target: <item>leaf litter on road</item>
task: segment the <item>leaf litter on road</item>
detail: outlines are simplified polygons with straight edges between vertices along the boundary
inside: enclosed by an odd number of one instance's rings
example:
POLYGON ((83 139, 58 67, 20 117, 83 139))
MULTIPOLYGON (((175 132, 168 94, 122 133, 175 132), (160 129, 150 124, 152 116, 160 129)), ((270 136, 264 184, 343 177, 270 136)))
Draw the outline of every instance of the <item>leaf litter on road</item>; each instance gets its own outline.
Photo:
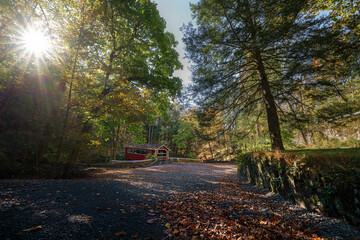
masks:
POLYGON ((198 191, 187 193, 177 193, 172 196, 170 200, 165 200, 161 201, 157 204, 157 208, 161 211, 160 217, 167 220, 165 226, 167 228, 164 232, 170 239, 316 239, 321 239, 314 230, 310 228, 303 222, 295 218, 293 213, 281 202, 269 199, 264 199, 260 193, 255 193, 242 188, 238 181, 228 178, 224 178, 219 187, 214 192, 206 191, 198 191))

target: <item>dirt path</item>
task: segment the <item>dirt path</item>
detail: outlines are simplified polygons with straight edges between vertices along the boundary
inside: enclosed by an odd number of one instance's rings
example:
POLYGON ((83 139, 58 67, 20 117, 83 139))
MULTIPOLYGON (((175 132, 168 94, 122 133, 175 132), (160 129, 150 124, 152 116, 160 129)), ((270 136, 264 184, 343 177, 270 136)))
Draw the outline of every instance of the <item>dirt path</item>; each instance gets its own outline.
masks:
POLYGON ((356 239, 358 232, 352 230, 342 221, 312 214, 282 200, 279 196, 271 194, 266 191, 250 186, 238 178, 235 165, 217 164, 176 163, 145 168, 112 170, 94 175, 94 179, 78 180, 0 180, 0 239, 169 239, 239 239, 308 239, 320 237, 347 239, 356 239), (30 228, 41 226, 36 229, 30 228))

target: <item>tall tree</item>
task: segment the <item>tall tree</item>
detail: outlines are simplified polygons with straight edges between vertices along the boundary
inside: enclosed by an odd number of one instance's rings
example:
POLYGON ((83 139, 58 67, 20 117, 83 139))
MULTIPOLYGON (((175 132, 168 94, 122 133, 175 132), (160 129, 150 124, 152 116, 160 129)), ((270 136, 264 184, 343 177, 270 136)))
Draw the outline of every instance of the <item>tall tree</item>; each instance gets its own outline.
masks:
POLYGON ((98 124, 108 121, 115 153, 117 145, 121 145, 124 139, 120 132, 130 131, 142 134, 141 112, 151 111, 143 101, 154 101, 148 95, 155 96, 159 95, 167 101, 181 92, 181 80, 173 75, 173 71, 181 67, 175 47, 177 43, 173 35, 165 30, 165 21, 159 14, 155 4, 148 0, 126 0, 122 1, 106 0, 50 0, 22 1, 10 0, 0 2, 0 60, 0 144, 0 158, 20 164, 23 169, 38 168, 39 163, 52 165, 55 170, 58 163, 66 163, 70 168, 86 155, 94 142, 98 124), (47 35, 53 46, 46 56, 37 56, 24 46, 24 34, 32 28, 47 35), (10 135, 12 140, 7 141, 10 135))
MULTIPOLYGON (((165 31, 165 22, 160 16, 155 4, 147 0, 134 0, 118 1, 103 0, 99 1, 72 1, 66 6, 60 4, 56 6, 62 14, 63 21, 57 25, 69 49, 76 48, 70 56, 64 55, 66 59, 62 62, 71 62, 74 67, 69 69, 72 74, 64 74, 69 76, 65 82, 68 89, 69 102, 64 115, 66 120, 71 106, 76 107, 73 116, 80 120, 78 139, 87 134, 91 127, 86 119, 97 118, 107 113, 109 108, 113 109, 116 104, 112 99, 116 99, 121 104, 126 95, 131 93, 127 87, 128 83, 130 88, 149 89, 154 93, 159 92, 165 93, 166 97, 178 95, 181 84, 180 79, 172 77, 173 70, 182 67, 177 59, 178 55, 173 48, 176 44, 173 35, 165 31), (78 36, 78 38, 67 37, 66 31, 62 32, 61 29, 67 29, 73 32, 72 36, 78 36), (81 21, 77 21, 72 12, 75 8, 81 21), (76 84, 71 81, 74 77, 76 84), (122 98, 118 98, 120 92, 122 98)), ((72 152, 78 153, 81 146, 79 141, 75 141, 72 152)), ((72 161, 78 157, 71 153, 68 160, 72 161)), ((67 121, 63 121, 65 126, 67 121)))
MULTIPOLYGON (((330 32, 330 19, 325 16, 321 17, 313 16, 304 11, 308 6, 308 1, 304 0, 274 1, 252 0, 204 0, 190 6, 197 21, 197 28, 190 24, 184 27, 185 35, 184 39, 189 57, 194 63, 193 70, 194 92, 198 94, 199 103, 205 108, 210 107, 225 116, 235 119, 242 113, 253 114, 259 103, 266 110, 267 120, 272 150, 284 150, 280 129, 278 110, 281 103, 280 99, 285 97, 289 93, 296 90, 299 85, 304 84, 301 80, 301 76, 312 76, 318 69, 311 64, 314 57, 322 58, 331 51, 329 42, 340 42, 336 37, 339 32, 330 32)), ((305 83, 311 85, 332 83, 321 81, 317 81, 310 77, 309 81, 305 83)))

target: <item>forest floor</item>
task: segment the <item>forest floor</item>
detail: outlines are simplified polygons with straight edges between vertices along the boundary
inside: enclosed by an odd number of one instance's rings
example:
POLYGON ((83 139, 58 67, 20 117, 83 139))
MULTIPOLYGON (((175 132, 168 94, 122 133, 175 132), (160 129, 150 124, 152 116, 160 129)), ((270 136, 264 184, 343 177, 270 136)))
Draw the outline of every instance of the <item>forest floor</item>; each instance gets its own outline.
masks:
POLYGON ((93 174, 92 178, 77 180, 0 180, 0 239, 322 239, 357 239, 360 235, 358 231, 341 220, 322 216, 305 210, 284 200, 280 196, 248 184, 237 175, 237 166, 233 164, 173 163, 145 168, 123 169, 111 169, 93 174))

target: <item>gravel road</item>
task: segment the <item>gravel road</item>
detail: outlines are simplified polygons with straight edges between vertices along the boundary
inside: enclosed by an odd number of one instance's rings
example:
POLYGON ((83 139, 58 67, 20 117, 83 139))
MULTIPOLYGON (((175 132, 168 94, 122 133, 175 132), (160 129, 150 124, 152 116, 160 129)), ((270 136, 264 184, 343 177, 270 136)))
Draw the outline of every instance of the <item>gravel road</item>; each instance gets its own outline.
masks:
POLYGON ((247 191, 256 193, 259 198, 282 202, 297 214, 299 221, 307 219, 308 223, 315 229, 320 236, 332 239, 356 239, 359 233, 340 220, 320 216, 306 211, 285 201, 280 197, 246 183, 239 178, 236 173, 236 166, 231 164, 175 163, 144 168, 128 169, 114 169, 99 173, 95 173, 91 179, 71 180, 0 180, 0 239, 167 239, 168 235, 164 234, 166 221, 160 217, 162 213, 155 205, 160 201, 165 201, 179 194, 191 194, 199 192, 214 193, 225 177, 247 191))

